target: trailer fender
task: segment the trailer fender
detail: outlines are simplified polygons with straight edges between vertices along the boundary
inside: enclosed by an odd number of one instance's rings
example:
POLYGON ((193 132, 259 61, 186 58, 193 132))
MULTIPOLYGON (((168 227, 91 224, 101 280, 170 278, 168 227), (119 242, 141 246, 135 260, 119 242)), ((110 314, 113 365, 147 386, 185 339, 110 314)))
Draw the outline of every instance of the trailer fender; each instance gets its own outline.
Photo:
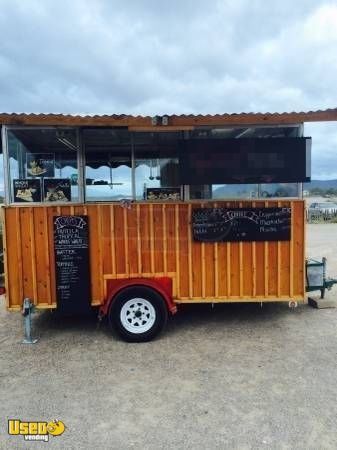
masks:
POLYGON ((165 301, 168 310, 171 314, 175 314, 177 311, 177 307, 173 300, 172 295, 172 279, 168 277, 160 277, 158 278, 143 278, 121 279, 115 279, 107 280, 107 296, 104 303, 99 310, 99 315, 102 317, 107 315, 116 295, 120 293, 123 289, 131 287, 142 286, 148 287, 152 289, 162 296, 165 301))

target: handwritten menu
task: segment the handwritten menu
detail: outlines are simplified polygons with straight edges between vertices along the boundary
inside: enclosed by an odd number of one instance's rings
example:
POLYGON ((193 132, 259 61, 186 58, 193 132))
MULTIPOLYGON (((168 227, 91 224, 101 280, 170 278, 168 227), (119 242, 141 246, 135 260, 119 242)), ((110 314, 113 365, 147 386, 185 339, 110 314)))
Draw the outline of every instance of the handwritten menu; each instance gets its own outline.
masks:
POLYGON ((54 224, 54 242, 57 298, 58 309, 64 312, 84 312, 90 310, 90 286, 89 253, 88 217, 84 216, 66 215, 68 216, 56 216, 53 218, 54 224))
POLYGON ((192 227, 194 240, 203 242, 252 241, 286 241, 291 239, 291 208, 286 207, 278 208, 274 208, 197 208, 192 211, 192 227))

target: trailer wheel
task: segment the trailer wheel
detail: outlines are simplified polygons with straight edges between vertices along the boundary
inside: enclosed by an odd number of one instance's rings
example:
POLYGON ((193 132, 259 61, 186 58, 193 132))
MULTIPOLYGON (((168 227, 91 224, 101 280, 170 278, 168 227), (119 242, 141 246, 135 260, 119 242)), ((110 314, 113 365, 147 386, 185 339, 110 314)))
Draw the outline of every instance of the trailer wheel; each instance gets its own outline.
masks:
POLYGON ((167 320, 167 308, 164 299, 157 292, 150 288, 141 286, 126 288, 116 296, 112 303, 109 314, 109 322, 111 327, 115 328, 121 337, 128 342, 144 342, 153 339, 163 328, 167 320))

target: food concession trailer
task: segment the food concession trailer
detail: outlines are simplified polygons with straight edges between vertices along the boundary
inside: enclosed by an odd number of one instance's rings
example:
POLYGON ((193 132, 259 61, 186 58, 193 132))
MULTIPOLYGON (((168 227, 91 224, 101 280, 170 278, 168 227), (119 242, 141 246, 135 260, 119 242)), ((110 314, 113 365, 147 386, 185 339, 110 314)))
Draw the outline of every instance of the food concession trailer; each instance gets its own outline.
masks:
POLYGON ((209 116, 175 116, 136 117, 123 115, 101 116, 75 116, 52 114, 1 114, 5 191, 5 206, 3 210, 6 300, 9 311, 19 311, 23 308, 56 309, 65 312, 85 312, 95 306, 101 319, 105 315, 125 340, 142 341, 151 339, 162 329, 169 313, 175 313, 180 303, 260 302, 283 301, 295 303, 305 301, 305 206, 302 197, 302 182, 310 180, 310 138, 304 136, 303 122, 337 120, 336 109, 308 113, 256 114, 229 114, 209 116))

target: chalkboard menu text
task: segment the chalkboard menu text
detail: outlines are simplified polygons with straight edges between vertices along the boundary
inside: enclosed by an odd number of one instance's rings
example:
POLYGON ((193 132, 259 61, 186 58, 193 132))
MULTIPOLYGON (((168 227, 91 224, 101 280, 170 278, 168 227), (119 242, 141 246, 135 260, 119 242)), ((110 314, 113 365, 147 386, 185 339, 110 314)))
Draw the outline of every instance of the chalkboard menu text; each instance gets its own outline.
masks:
POLYGON ((55 216, 53 220, 54 222, 54 242, 57 298, 58 309, 64 312, 84 312, 89 310, 90 304, 90 283, 89 260, 88 216, 68 216, 55 216))
POLYGON ((204 242, 249 241, 285 241, 290 240, 291 234, 291 208, 286 207, 276 208, 200 208, 192 210, 192 227, 194 240, 204 242))

